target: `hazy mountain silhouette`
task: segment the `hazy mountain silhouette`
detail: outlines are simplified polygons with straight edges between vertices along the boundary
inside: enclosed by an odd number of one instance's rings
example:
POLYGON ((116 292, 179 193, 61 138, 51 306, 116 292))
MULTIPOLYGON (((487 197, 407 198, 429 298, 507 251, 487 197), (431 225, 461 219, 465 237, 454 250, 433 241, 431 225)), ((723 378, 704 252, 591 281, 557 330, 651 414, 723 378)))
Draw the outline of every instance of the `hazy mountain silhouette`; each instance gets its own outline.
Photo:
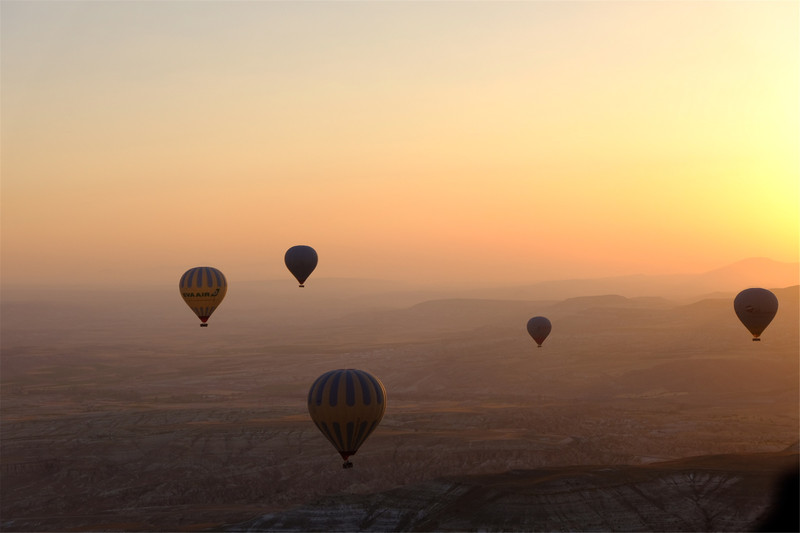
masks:
MULTIPOLYGON (((375 279, 313 278, 300 290, 292 279, 249 281, 229 280, 229 293, 210 323, 261 323, 268 318, 274 325, 289 326, 300 321, 307 324, 353 313, 403 309, 431 300, 521 300, 546 304, 573 298, 614 297, 623 307, 666 307, 665 301, 637 299, 641 297, 663 298, 676 303, 694 302, 701 297, 728 298, 747 287, 781 288, 800 284, 800 264, 779 262, 761 258, 748 259, 698 275, 656 276, 641 275, 591 279, 555 280, 520 286, 477 289, 423 288, 405 283, 375 279), (635 301, 622 301, 621 296, 635 301)), ((2 317, 9 330, 35 328, 37 324, 63 329, 96 316, 148 327, 183 318, 188 312, 178 294, 177 283, 171 285, 102 289, 87 287, 3 287, 2 317), (69 302, 70 313, 64 313, 64 301, 69 302)), ((581 306, 581 300, 559 304, 564 308, 581 306)), ((612 300, 585 300, 609 307, 612 300)), ((454 312, 469 315, 469 310, 465 309, 454 312)), ((437 311, 428 305, 432 315, 437 311)))
POLYGON ((592 308, 616 308, 639 309, 647 308, 652 309, 662 309, 676 306, 675 303, 661 297, 641 297, 627 298, 618 294, 613 294, 609 295, 605 295, 574 297, 565 299, 550 306, 550 309, 558 311, 577 311, 592 308))
MULTIPOLYGON (((721 517, 731 515, 742 529, 767 498, 768 489, 736 493, 740 515, 726 507, 718 516, 711 492, 739 487, 721 473, 711 485, 695 485, 700 504, 692 507, 685 484, 667 476, 663 460, 710 455, 779 451, 797 439, 800 287, 757 283, 776 292, 781 308, 757 344, 732 312, 736 290, 685 300, 668 293, 639 296, 610 291, 554 298, 475 298, 452 291, 430 291, 384 282, 320 278, 299 289, 293 282, 232 282, 228 296, 205 329, 179 297, 176 285, 110 291, 86 288, 4 291, 0 324, 0 443, 0 513, 3 531, 126 530, 212 530, 337 494, 331 501, 356 502, 365 528, 471 528, 457 519, 457 502, 465 503, 488 528, 513 527, 491 507, 494 501, 515 520, 544 520, 545 527, 612 529, 619 514, 619 528, 668 529, 695 527, 735 528, 721 517), (324 371, 345 367, 367 369, 385 383, 389 402, 384 420, 354 458, 355 468, 343 473, 340 457, 309 420, 305 402, 310 384, 324 371), (534 314, 550 317, 554 330, 539 350, 524 327, 534 314), (401 505, 378 516, 385 492, 395 489, 417 508, 413 514, 401 505), (676 522, 672 506, 653 510, 656 487, 672 497, 689 522, 676 522), (538 501, 511 501, 506 493, 513 478, 538 501), (645 519, 622 508, 642 504, 645 519), (568 487, 560 492, 545 482, 549 477, 568 487), (538 514, 551 499, 557 514, 538 514), (566 502, 572 482, 584 487, 566 502), (617 494, 607 475, 622 483, 617 494)), ((718 471, 740 472, 744 467, 731 460, 718 471)))
POLYGON ((539 283, 499 289, 484 289, 473 291, 470 296, 509 299, 543 299, 547 300, 608 294, 616 294, 628 297, 645 296, 661 296, 673 299, 690 299, 702 295, 718 292, 726 294, 751 287, 784 287, 800 284, 800 263, 780 262, 765 258, 751 258, 703 273, 680 275, 637 275, 584 279, 575 279, 544 281, 539 283))
POLYGON ((759 286, 765 282, 777 286, 784 286, 797 284, 800 276, 800 263, 790 263, 780 262, 765 258, 749 258, 705 273, 697 276, 700 280, 705 280, 710 284, 724 284, 729 287, 746 286, 759 286))
MULTIPOLYGON (((516 330, 525 325, 531 316, 545 315, 555 322, 553 336, 608 331, 633 327, 657 320, 660 328, 673 326, 676 338, 689 332, 697 334, 710 323, 728 324, 732 329, 740 328, 732 307, 732 298, 708 298, 689 304, 682 304, 659 297, 639 297, 629 298, 619 295, 600 295, 568 298, 560 301, 540 301, 452 298, 425 301, 402 309, 386 309, 351 313, 318 323, 318 330, 306 334, 311 337, 331 335, 331 331, 346 331, 358 326, 364 336, 375 341, 405 338, 411 330, 417 335, 426 335, 432 338, 443 335, 453 335, 476 331, 484 332, 486 328, 516 330)), ((782 322, 797 314, 798 286, 772 289, 781 303, 776 321, 782 322)), ((709 331, 709 336, 717 340, 709 331)))

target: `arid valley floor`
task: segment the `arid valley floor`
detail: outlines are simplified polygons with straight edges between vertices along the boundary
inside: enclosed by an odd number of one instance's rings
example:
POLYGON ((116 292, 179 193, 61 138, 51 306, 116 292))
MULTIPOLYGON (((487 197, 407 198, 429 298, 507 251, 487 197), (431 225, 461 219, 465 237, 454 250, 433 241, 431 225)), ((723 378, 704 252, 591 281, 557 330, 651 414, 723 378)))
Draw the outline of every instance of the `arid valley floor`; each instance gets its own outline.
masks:
POLYGON ((673 299, 667 293, 642 296, 608 295, 517 299, 396 293, 390 298, 348 289, 356 281, 338 281, 334 291, 321 280, 293 293, 253 283, 237 294, 234 289, 204 329, 177 296, 177 289, 110 292, 72 289, 3 294, 0 414, 2 530, 9 531, 128 530, 188 530, 221 529, 324 498, 371 494, 455 476, 500 474, 518 470, 596 465, 645 465, 702 455, 780 453, 798 440, 798 287, 770 287, 782 303, 778 315, 759 342, 753 342, 732 311, 733 291, 673 299), (309 420, 305 402, 309 385, 322 373, 333 368, 361 368, 379 377, 387 389, 388 407, 381 425, 353 459, 355 468, 343 471, 340 457, 309 420), (554 331, 539 349, 524 330, 528 317, 548 315, 554 331))

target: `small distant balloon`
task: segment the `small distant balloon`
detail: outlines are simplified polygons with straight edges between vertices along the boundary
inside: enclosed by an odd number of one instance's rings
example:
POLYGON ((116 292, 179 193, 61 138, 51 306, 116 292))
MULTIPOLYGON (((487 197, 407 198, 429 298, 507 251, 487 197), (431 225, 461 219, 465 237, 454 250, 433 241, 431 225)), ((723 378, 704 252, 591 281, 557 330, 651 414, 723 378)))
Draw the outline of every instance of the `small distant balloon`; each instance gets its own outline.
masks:
POLYGON ((551 331, 551 322, 546 318, 541 316, 537 316, 530 319, 527 324, 527 330, 530 335, 540 348, 551 331))
POLYGON ((289 270, 299 283, 299 287, 304 287, 304 283, 308 277, 316 268, 318 261, 318 257, 316 252, 312 247, 304 245, 297 245, 288 249, 285 255, 285 264, 289 270))
POLYGON ((380 380, 366 371, 351 369, 337 369, 325 373, 315 380, 308 393, 308 409, 312 420, 317 427, 336 449, 344 460, 343 468, 353 467, 348 457, 354 455, 367 438, 375 429, 381 420, 386 408, 386 391, 380 380))
POLYGON ((740 320, 753 336, 753 341, 760 341, 760 336, 776 315, 778 308, 778 299, 771 291, 761 288, 750 288, 742 291, 734 298, 734 309, 736 314, 740 320))
POLYGON ((227 291, 227 282, 225 276, 218 269, 206 266, 192 268, 186 271, 180 279, 179 286, 180 293, 184 301, 201 320, 200 327, 207 327, 207 320, 220 304, 224 298, 227 291))

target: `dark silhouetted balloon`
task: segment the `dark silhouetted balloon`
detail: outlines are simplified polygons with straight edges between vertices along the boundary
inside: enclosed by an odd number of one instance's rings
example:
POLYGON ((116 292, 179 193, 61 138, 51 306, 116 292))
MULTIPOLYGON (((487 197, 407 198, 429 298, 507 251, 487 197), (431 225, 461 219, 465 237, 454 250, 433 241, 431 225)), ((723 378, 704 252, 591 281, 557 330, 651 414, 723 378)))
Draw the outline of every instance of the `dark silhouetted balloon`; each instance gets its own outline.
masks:
POLYGON ((734 299, 734 309, 738 317, 753 336, 753 341, 759 341, 761 334, 773 319, 777 312, 778 308, 778 299, 771 291, 761 288, 750 288, 740 292, 734 299))
POLYGON ((217 268, 207 267, 195 267, 186 271, 181 278, 179 284, 180 293, 185 302, 201 320, 201 327, 207 327, 207 320, 220 304, 227 291, 227 282, 225 277, 217 268))
POLYGON ((325 373, 315 380, 308 393, 308 408, 311 418, 321 432, 333 445, 345 461, 344 468, 352 467, 347 457, 355 454, 366 439, 375 429, 381 420, 386 408, 386 391, 381 381, 366 371, 351 369, 337 369, 325 373))
POLYGON ((546 317, 537 316, 530 319, 527 324, 527 331, 537 344, 540 347, 551 331, 551 323, 546 317))
POLYGON ((297 245, 288 249, 285 255, 285 263, 287 267, 297 280, 300 287, 304 287, 304 282, 317 266, 318 258, 316 251, 312 247, 304 245, 297 245))

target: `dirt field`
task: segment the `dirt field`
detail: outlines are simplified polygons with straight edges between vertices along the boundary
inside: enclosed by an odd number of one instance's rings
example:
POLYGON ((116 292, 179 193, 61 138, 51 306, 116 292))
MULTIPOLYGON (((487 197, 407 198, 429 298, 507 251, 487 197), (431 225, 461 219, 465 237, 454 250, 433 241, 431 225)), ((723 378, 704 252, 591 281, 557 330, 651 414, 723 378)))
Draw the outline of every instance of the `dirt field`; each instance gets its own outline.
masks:
POLYGON ((198 328, 188 310, 148 312, 160 308, 156 296, 142 296, 123 317, 98 294, 74 308, 63 307, 58 295, 36 300, 4 301, 1 400, 2 527, 5 531, 124 530, 182 530, 213 529, 340 492, 369 493, 451 475, 471 475, 550 466, 641 464, 705 454, 781 451, 798 439, 798 310, 796 287, 779 294, 782 309, 760 343, 752 343, 724 297, 687 304, 601 297, 553 302, 442 300, 362 312, 330 301, 313 315, 299 306, 286 313, 222 313, 212 318, 210 328, 198 328), (389 399, 384 421, 353 459, 355 468, 343 472, 340 457, 309 420, 305 404, 308 387, 323 371, 346 367, 366 369, 383 380, 389 399), (524 330, 527 317, 547 313, 554 325, 551 336, 539 350, 524 330))

